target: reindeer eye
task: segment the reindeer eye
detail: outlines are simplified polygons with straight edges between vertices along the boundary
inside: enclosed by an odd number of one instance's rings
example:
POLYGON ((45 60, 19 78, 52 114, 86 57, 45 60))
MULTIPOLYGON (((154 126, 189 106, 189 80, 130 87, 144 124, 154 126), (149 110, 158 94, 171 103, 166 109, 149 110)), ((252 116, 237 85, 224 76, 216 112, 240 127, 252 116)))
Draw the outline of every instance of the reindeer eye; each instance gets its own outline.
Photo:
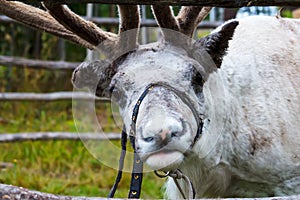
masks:
POLYGON ((204 80, 202 76, 199 72, 194 72, 194 74, 191 81, 192 86, 196 94, 200 94, 202 91, 204 83, 204 80))
POLYGON ((147 137, 142 139, 146 142, 152 142, 154 139, 154 137, 147 137))

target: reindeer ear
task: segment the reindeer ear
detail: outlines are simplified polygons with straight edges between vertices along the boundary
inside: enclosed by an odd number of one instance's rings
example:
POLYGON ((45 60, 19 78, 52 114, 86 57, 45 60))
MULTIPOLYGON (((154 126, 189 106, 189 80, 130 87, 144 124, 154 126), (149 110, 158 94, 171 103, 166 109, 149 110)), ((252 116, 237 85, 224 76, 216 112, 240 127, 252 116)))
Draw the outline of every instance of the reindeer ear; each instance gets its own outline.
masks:
POLYGON ((206 51, 210 56, 214 62, 218 69, 221 65, 223 57, 225 54, 228 47, 229 40, 231 40, 235 30, 239 23, 238 21, 232 21, 222 26, 218 32, 218 30, 215 32, 211 34, 196 41, 193 48, 195 52, 196 51, 200 49, 206 51))
POLYGON ((112 67, 110 63, 104 60, 97 60, 95 61, 88 61, 84 62, 77 67, 74 71, 72 77, 72 81, 73 85, 77 88, 87 88, 92 92, 93 92, 98 96, 105 96, 104 92, 105 92, 110 83, 112 78, 115 73, 114 67, 112 67))

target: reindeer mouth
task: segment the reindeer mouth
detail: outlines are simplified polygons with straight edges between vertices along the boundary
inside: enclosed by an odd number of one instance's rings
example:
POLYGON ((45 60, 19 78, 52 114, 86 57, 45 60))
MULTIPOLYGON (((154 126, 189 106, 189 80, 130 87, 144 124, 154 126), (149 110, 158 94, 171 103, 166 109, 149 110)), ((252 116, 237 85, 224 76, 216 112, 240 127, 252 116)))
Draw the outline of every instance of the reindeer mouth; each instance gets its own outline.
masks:
POLYGON ((156 170, 170 170, 177 169, 177 168, 181 163, 183 161, 184 155, 182 152, 175 150, 161 150, 159 151, 158 151, 150 153, 140 154, 140 156, 143 162, 145 162, 151 169, 156 170))

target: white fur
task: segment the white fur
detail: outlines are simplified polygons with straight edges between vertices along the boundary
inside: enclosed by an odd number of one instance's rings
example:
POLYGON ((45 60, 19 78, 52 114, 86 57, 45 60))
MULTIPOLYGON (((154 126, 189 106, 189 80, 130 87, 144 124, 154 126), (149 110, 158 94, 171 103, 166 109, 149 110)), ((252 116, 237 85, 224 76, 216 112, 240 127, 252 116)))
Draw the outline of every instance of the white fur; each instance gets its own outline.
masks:
MULTIPOLYGON (((276 196, 296 194, 300 194, 300 21, 273 17, 251 17, 240 20, 223 61, 221 68, 215 73, 210 75, 204 89, 205 101, 208 105, 207 115, 214 118, 204 130, 203 135, 193 150, 199 157, 183 163, 180 169, 191 178, 197 192, 197 199, 204 196, 211 197, 221 196, 226 197, 233 197, 276 196), (212 93, 216 84, 222 82, 221 93, 212 93)), ((177 199, 181 197, 175 188, 174 184, 171 179, 167 184, 166 192, 169 199, 177 199)))
MULTIPOLYGON (((239 24, 236 29, 220 68, 208 76, 203 88, 204 100, 192 90, 189 74, 191 64, 200 70, 204 69, 192 59, 182 50, 171 47, 155 44, 151 47, 141 48, 130 56, 120 67, 112 82, 118 88, 123 90, 126 97, 121 112, 127 130, 130 131, 131 117, 132 111, 136 101, 149 83, 163 81, 189 96, 198 113, 204 118, 204 124, 202 136, 188 154, 184 153, 192 144, 197 128, 192 111, 173 93, 163 88, 156 88, 147 95, 141 104, 136 126, 137 130, 136 144, 141 148, 141 154, 158 151, 149 161, 145 156, 146 162, 155 169, 162 168, 178 168, 191 179, 196 191, 196 197, 244 197, 288 195, 300 193, 300 40, 300 21, 273 17, 250 17, 239 20, 239 24), (168 150, 174 150, 167 159, 165 154, 155 147, 154 142, 143 141, 142 137, 156 136, 171 125, 173 130, 185 128, 184 134, 172 141, 168 150), (174 163, 169 162, 173 159, 174 163)), ((172 199, 178 199, 182 198, 173 181, 169 180, 166 185, 166 197, 172 199)))

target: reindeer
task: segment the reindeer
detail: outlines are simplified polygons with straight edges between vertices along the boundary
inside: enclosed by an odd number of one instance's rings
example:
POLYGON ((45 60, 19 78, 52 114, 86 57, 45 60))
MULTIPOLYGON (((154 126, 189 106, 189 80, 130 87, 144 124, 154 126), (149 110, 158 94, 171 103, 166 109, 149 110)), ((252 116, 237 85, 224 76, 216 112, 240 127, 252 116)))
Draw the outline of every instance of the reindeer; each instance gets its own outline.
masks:
MULTIPOLYGON (((211 10, 207 7, 183 6, 177 16, 173 15, 172 8, 164 5, 153 5, 152 9, 163 35, 163 40, 150 44, 138 45, 137 39, 139 24, 139 15, 138 6, 119 5, 120 26, 118 35, 104 31, 93 24, 84 20, 64 6, 45 1, 43 2, 47 12, 19 3, 0 0, 0 11, 7 15, 36 28, 44 30, 91 49, 96 49, 99 44, 107 59, 82 63, 74 72, 72 82, 77 87, 87 87, 97 95, 113 97, 117 102, 127 131, 131 130, 130 134, 134 134, 136 149, 141 159, 154 170, 169 172, 177 169, 189 179, 194 188, 196 198, 207 197, 255 197, 291 195, 300 193, 300 37, 300 20, 286 19, 279 17, 252 17, 226 22, 207 36, 195 41, 191 39, 197 26, 211 10), (138 113, 137 119, 132 119, 132 112, 138 113), (132 29, 128 37, 125 32, 132 29), (138 112, 133 111, 138 104, 138 112)), ((182 180, 177 180, 183 192, 178 189, 174 180, 169 178, 166 184, 166 198, 179 199, 187 196, 189 189, 182 180)))

